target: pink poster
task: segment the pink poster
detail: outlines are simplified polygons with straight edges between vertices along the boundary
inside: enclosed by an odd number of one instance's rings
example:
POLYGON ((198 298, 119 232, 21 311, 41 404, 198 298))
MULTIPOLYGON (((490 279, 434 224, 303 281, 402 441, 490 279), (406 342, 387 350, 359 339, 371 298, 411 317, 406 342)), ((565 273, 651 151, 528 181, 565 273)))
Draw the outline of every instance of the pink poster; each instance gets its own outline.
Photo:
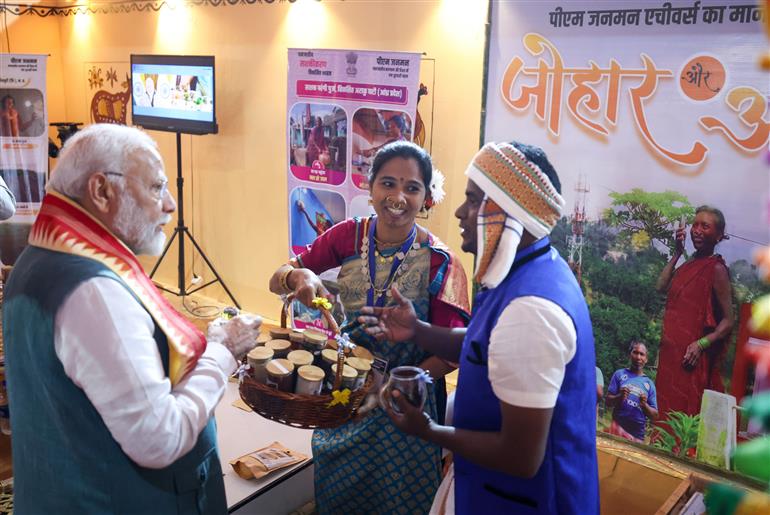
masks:
MULTIPOLYGON (((291 257, 300 252, 319 235, 338 222, 353 216, 366 216, 373 212, 368 203, 368 171, 377 150, 391 141, 412 140, 419 88, 420 55, 415 53, 315 49, 288 49, 287 123, 289 240, 291 257)), ((305 324, 295 317, 295 325, 302 328, 305 324)))

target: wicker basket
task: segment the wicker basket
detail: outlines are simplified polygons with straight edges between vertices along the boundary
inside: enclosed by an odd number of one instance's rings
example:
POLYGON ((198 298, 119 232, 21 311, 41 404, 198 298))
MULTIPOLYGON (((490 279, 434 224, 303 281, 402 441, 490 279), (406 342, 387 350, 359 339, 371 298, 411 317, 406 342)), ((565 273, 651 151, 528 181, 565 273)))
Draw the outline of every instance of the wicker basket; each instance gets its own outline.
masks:
MULTIPOLYGON (((350 393, 346 404, 337 403, 332 405, 335 399, 332 394, 320 395, 306 395, 281 391, 259 382, 247 375, 242 378, 239 388, 241 398, 254 412, 268 419, 290 426, 309 429, 338 427, 352 419, 375 381, 370 373, 364 385, 358 389, 350 393)), ((342 378, 344 355, 339 355, 336 375, 333 390, 339 390, 342 378)), ((332 332, 339 333, 339 326, 328 311, 320 308, 332 332)), ((281 327, 285 328, 287 321, 287 311, 290 300, 283 307, 281 315, 281 327)))

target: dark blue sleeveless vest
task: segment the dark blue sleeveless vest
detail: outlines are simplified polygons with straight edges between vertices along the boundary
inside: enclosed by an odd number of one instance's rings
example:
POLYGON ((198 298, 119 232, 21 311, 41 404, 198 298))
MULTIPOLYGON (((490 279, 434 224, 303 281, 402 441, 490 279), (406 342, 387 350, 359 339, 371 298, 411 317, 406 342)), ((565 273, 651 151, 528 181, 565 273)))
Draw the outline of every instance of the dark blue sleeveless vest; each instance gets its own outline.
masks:
POLYGON ((461 352, 459 376, 454 408, 454 426, 479 431, 499 431, 501 424, 500 402, 493 392, 488 377, 487 357, 490 334, 502 312, 515 297, 536 296, 555 302, 573 319, 577 335, 577 348, 575 356, 567 365, 564 379, 553 413, 544 460, 536 475, 529 480, 482 468, 455 454, 455 510, 458 515, 477 514, 569 514, 590 515, 599 513, 598 478, 596 449, 595 372, 594 342, 587 305, 572 272, 555 250, 551 248, 547 237, 519 251, 510 274, 496 289, 478 292, 474 304, 474 310, 461 352))
MULTIPOLYGON (((98 276, 111 278, 125 284, 102 264, 92 260, 29 246, 18 259, 4 292, 3 319, 7 382, 11 414, 14 485, 14 511, 23 514, 53 513, 62 514, 142 513, 153 514, 199 513, 214 514, 227 512, 222 473, 216 446, 216 430, 213 416, 200 435, 194 449, 164 469, 147 469, 138 466, 123 452, 82 390, 67 377, 54 349, 54 322, 57 310, 69 294, 83 281, 98 276)), ((164 366, 168 371, 168 348, 165 336, 156 326, 154 335, 164 366)))

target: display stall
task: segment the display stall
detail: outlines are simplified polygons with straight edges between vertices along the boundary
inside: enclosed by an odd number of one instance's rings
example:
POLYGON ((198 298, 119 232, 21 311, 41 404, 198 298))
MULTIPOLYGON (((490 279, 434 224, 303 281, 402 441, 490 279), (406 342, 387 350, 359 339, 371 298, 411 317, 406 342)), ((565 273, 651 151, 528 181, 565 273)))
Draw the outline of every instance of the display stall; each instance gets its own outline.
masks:
MULTIPOLYGON (((498 388, 483 389, 494 409, 469 397, 468 378, 492 385, 492 342, 500 312, 446 360, 420 346, 416 329, 394 349, 388 311, 362 311, 382 318, 361 322, 362 307, 405 306, 390 288, 394 283, 413 300, 414 328, 424 321, 456 328, 469 322, 468 298, 487 298, 521 266, 553 254, 574 295, 561 310, 570 320, 571 355, 562 368, 575 358, 567 388, 584 411, 576 422, 555 408, 556 425, 576 441, 596 443, 601 514, 729 515, 767 509, 770 450, 770 250, 767 209, 770 204, 770 94, 768 40, 770 1, 739 0, 477 1, 433 0, 418 2, 306 0, 137 0, 37 3, 0 3, 0 176, 16 199, 16 216, 0 224, 0 264, 12 264, 27 245, 30 224, 44 218, 55 229, 37 231, 29 245, 105 262, 151 316, 171 396, 204 356, 206 336, 226 334, 222 328, 239 313, 266 316, 261 337, 230 359, 207 357, 221 368, 237 366, 211 419, 204 420, 190 455, 214 429, 229 513, 290 513, 316 502, 325 511, 349 511, 356 484, 372 481, 390 497, 388 506, 368 490, 356 493, 370 510, 426 512, 443 477, 454 478, 443 500, 472 498, 469 476, 494 478, 471 487, 528 505, 555 501, 549 492, 526 492, 525 479, 463 456, 441 463, 440 445, 405 436, 392 415, 405 415, 389 392, 396 392, 440 422, 446 413, 444 372, 462 367, 457 427, 491 434, 503 426, 498 388), (58 191, 38 218, 59 151, 68 138, 93 122, 137 126, 152 137, 163 165, 151 191, 162 208, 153 231, 168 233, 161 251, 141 258, 100 219, 84 217, 78 200, 58 191), (376 195, 371 173, 377 154, 392 143, 415 141, 444 173, 435 184, 414 156, 379 188, 398 188, 410 181, 414 191, 376 195), (474 222, 463 226, 474 193, 466 174, 481 193, 474 222), (505 274, 494 253, 516 240, 505 274), (542 146, 549 170, 519 147, 542 146), (59 226, 49 220, 71 208, 69 221, 59 226), (533 195, 525 202, 511 193, 517 186, 533 195), (511 213, 535 219, 535 232, 511 213), (590 430, 564 430, 591 418, 590 430), (543 247, 514 260, 527 245, 543 247), (425 370, 432 366, 441 372, 435 383, 425 370), (412 207, 407 196, 424 196, 412 207)), ((191 480, 164 466, 180 495, 206 488, 211 454, 201 451, 191 480)), ((56 373, 86 407, 94 399, 60 366, 56 373)), ((4 375, 0 377, 0 431, 10 433, 9 410, 4 375)), ((13 471, 5 439, 0 442, 0 471, 13 471)), ((562 459, 552 438, 543 452, 559 469, 562 459)), ((104 176, 128 174, 102 163, 104 176)), ((43 357, 64 362, 57 348, 43 357)), ((108 450, 134 459, 124 446, 108 450)), ((556 292, 536 290, 549 303, 556 292)), ((13 505, 3 496, 0 515, 13 505)), ((530 285, 506 299, 516 301, 530 285)), ((0 371, 7 372, 0 345, 0 371)))

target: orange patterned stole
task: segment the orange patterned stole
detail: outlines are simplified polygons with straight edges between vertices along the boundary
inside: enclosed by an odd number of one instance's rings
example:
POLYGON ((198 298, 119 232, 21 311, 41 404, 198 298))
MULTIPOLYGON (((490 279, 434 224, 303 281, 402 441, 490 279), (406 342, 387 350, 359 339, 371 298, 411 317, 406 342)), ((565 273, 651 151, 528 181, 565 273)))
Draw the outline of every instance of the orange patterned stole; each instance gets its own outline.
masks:
POLYGON ((172 384, 176 384, 194 367, 207 346, 205 336, 190 322, 176 311, 162 295, 144 271, 133 252, 97 220, 76 203, 58 193, 50 192, 44 197, 39 214, 30 232, 29 241, 30 245, 53 251, 74 255, 98 261, 118 276, 140 301, 167 338, 169 347, 169 377, 172 384))

